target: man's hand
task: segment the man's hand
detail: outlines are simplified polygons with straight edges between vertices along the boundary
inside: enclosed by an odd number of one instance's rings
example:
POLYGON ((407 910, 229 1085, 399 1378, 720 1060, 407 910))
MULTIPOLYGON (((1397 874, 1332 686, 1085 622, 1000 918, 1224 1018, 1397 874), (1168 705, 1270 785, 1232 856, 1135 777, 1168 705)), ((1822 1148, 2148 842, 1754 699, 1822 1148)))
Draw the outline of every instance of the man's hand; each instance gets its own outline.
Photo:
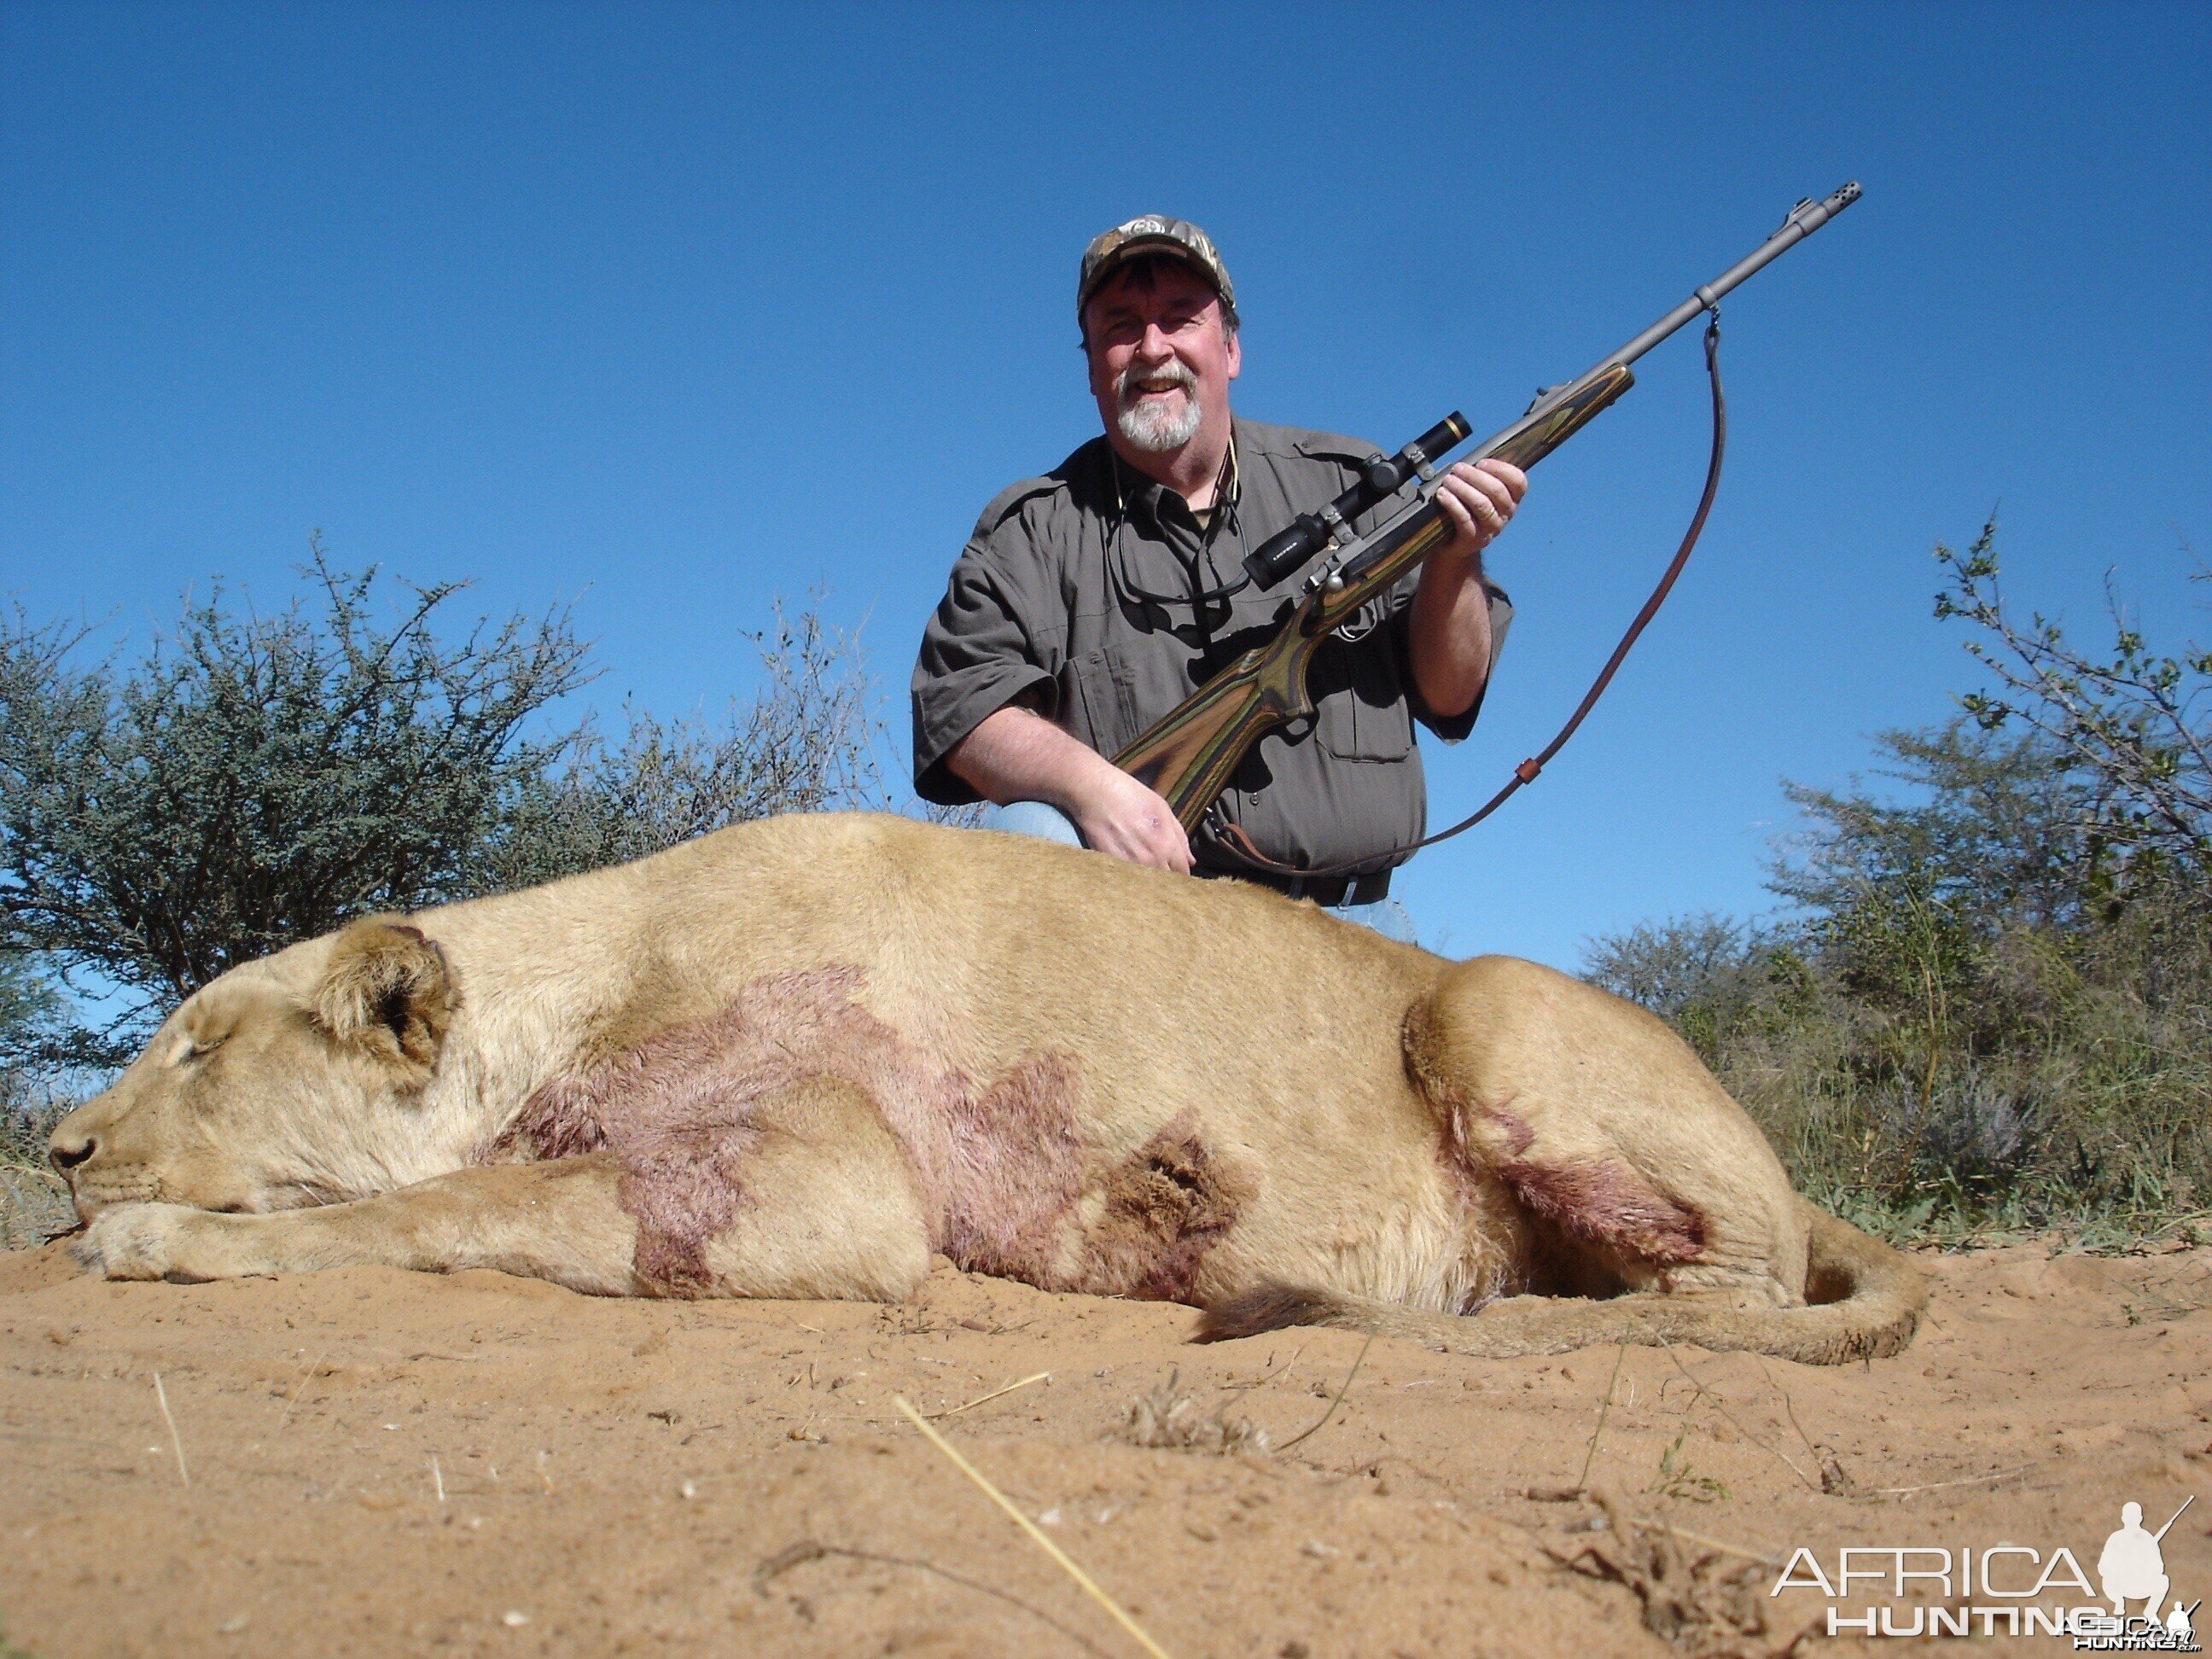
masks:
POLYGON ((1412 671, 1425 702, 1437 715, 1455 718, 1473 706, 1486 684, 1493 650, 1487 596, 1481 577, 1481 552, 1510 519, 1527 488, 1523 471, 1502 460, 1455 464, 1440 483, 1434 498, 1455 532, 1452 541, 1430 556, 1425 563, 1412 610, 1409 635, 1412 671))
POLYGON ((1187 836, 1165 799, 1063 731, 1026 708, 1009 705, 994 711, 946 755, 946 766, 987 799, 1003 804, 1018 800, 1041 800, 1057 807, 1074 822, 1087 847, 1138 865, 1187 873, 1194 863, 1187 836))
POLYGON ((1486 459, 1478 462, 1454 464, 1442 480, 1433 498, 1455 532, 1453 541, 1431 556, 1431 561, 1462 562, 1474 559, 1503 529, 1525 494, 1528 478, 1522 470, 1503 460, 1486 459))
POLYGON ((1132 863, 1188 874, 1193 861, 1187 836, 1169 803, 1147 786, 1107 762, 1099 772, 1088 772, 1066 804, 1087 846, 1132 863))

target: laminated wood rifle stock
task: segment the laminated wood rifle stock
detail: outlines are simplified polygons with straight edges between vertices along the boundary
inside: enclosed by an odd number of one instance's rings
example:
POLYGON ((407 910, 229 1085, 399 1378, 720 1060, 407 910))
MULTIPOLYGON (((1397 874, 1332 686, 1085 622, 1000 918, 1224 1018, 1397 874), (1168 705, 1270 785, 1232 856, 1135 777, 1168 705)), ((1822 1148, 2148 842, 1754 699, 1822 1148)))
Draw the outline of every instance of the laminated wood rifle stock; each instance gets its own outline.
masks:
MULTIPOLYGON (((1452 538, 1451 524, 1431 501, 1395 519, 1368 544, 1358 568, 1338 571, 1310 588, 1289 621, 1270 642, 1241 653, 1192 696, 1113 757, 1115 763, 1166 799, 1187 831, 1193 831, 1253 744, 1271 729, 1315 713, 1306 686, 1310 660, 1329 632, 1452 538)), ((1614 365, 1571 396, 1517 422, 1478 452, 1526 469, 1557 447, 1629 388, 1633 378, 1626 365, 1614 365)))
MULTIPOLYGON (((1269 643, 1244 652, 1113 757, 1114 763, 1165 798, 1187 832, 1194 832, 1254 744, 1270 730, 1315 714, 1307 684, 1311 660, 1328 635, 1452 538, 1451 525, 1432 500, 1439 473, 1434 463, 1472 431, 1456 413, 1395 456, 1370 463, 1359 480, 1321 514, 1303 516, 1246 559, 1246 580, 1270 586, 1328 551, 1310 576, 1293 614, 1269 643), (1363 539, 1351 534, 1349 522, 1384 501, 1417 476, 1421 495, 1363 539)), ((1821 202, 1802 201, 1764 244, 1576 380, 1541 392, 1522 416, 1473 451, 1468 459, 1498 458, 1526 471, 1573 435, 1634 384, 1629 364, 1704 311, 1717 312, 1720 297, 1860 197, 1859 186, 1850 182, 1821 202)))

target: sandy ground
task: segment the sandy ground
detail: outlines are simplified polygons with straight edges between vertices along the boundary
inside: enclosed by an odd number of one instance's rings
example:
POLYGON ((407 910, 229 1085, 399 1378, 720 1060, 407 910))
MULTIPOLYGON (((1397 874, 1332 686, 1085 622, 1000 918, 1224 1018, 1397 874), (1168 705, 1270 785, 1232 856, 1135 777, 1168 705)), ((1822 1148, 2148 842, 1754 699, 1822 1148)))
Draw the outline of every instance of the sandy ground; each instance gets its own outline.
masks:
MULTIPOLYGON (((1304 1332, 1201 1349, 1184 1345, 1186 1309, 1065 1297, 939 1269, 915 1305, 616 1303, 481 1272, 442 1279, 368 1269, 192 1286, 105 1284, 80 1277, 56 1246, 0 1256, 0 1614, 16 1648, 37 1656, 512 1654, 1129 1655, 1143 1650, 894 1409, 902 1394, 1073 1559, 1170 1655, 1753 1654, 1778 1650, 1829 1605, 1817 1589, 1768 1595, 1778 1561, 1803 1545, 1833 1573, 1837 1547, 2069 1546, 2089 1572, 2124 1499, 2140 1502, 2153 1528, 2196 1493, 2163 1548, 2177 1596, 2212 1594, 2212 1249, 2102 1260, 2024 1248, 1938 1259, 1932 1322, 1903 1358, 1826 1370, 1692 1350, 1597 1350, 1561 1358, 1484 1363, 1376 1342, 1336 1332, 1304 1332), (1280 1449, 1216 1451, 1132 1443, 1131 1401, 1170 1385, 1190 1400, 1172 1425, 1203 1443, 1249 1423, 1280 1449), (1612 1495, 1613 1524, 1592 1502, 1529 1495, 1578 1485, 1611 1387, 1589 1480, 1612 1495), (957 1413, 953 1408, 1041 1371, 1051 1376, 957 1413)), ((1900 1627, 1931 1597, 1919 1586, 1887 1607, 1900 1627)), ((1994 1647, 2055 1653, 2072 1646, 2041 1635, 1994 1647)))

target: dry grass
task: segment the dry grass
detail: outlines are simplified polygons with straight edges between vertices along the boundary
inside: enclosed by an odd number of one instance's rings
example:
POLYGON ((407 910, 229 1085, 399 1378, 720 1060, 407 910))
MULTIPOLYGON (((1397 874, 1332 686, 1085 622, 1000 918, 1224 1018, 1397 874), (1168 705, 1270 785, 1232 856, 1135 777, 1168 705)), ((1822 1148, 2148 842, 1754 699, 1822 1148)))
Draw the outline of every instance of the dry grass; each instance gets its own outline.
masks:
POLYGON ((9 1086, 17 1080, 12 1077, 0 1082, 0 1249, 11 1249, 35 1247, 75 1224, 65 1183, 48 1166, 46 1158, 46 1140, 53 1125, 74 1102, 9 1086))
POLYGON ((1777 1659, 1796 1646, 1795 1633, 1778 1638, 1769 1631, 1764 1592, 1773 1564, 1742 1550, 1659 1522, 1638 1519, 1614 1493, 1600 1487, 1589 1495, 1601 1513, 1571 1550, 1545 1544, 1545 1552, 1561 1565, 1590 1577, 1623 1584, 1637 1597, 1646 1628, 1686 1653, 1705 1659, 1777 1659))
POLYGON ((48 1171, 11 1163, 0 1164, 0 1250, 35 1247, 68 1230, 75 1222, 64 1184, 48 1171))
POLYGON ((1131 1400, 1121 1437, 1136 1446, 1225 1456, 1248 1452, 1265 1454, 1269 1449, 1267 1434, 1245 1418, 1227 1416, 1225 1403, 1206 1413, 1194 1396, 1179 1391, 1179 1374, 1171 1372, 1170 1378, 1151 1390, 1131 1400))
POLYGON ((1932 913, 1927 933, 1876 928, 1856 915, 1766 934, 1699 919, 1644 928, 1596 945, 1591 976, 1668 1017, 1769 1136, 1799 1189, 1843 1218, 1893 1241, 1958 1246, 2054 1232, 2078 1249, 2128 1249, 2171 1237, 2190 1243, 2212 1235, 2212 1122, 2202 1105, 2212 1094, 2212 902, 2193 892, 2147 896, 2118 918, 2057 926, 2006 921, 1984 927, 1932 913))

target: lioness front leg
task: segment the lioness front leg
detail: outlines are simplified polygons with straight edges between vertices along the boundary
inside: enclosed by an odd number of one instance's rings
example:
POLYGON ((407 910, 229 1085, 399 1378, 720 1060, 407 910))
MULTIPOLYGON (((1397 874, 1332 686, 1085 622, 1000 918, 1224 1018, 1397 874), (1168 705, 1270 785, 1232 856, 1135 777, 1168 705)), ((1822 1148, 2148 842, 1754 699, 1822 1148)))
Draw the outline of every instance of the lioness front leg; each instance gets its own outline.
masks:
POLYGON ((906 1298, 927 1274, 927 1223, 901 1154, 867 1097, 842 1081, 813 1076, 765 1094, 749 1106, 755 1139, 733 1168, 671 1168, 605 1152, 582 1157, 471 1168, 354 1202, 264 1215, 214 1212, 163 1204, 123 1205, 98 1215, 75 1247, 78 1260, 112 1278, 198 1280, 368 1264, 438 1273, 483 1267, 550 1280, 586 1293, 896 1301, 906 1298), (702 1184, 726 1183, 727 1206, 703 1203, 702 1184), (686 1220, 726 1208, 728 1213, 685 1237, 686 1220))
POLYGON ((219 1213, 167 1204, 124 1204, 100 1213, 73 1247, 78 1261, 111 1278, 193 1281, 372 1264, 431 1273, 488 1268, 551 1280, 586 1292, 620 1295, 635 1291, 631 1257, 636 1225, 617 1202, 618 1170, 605 1154, 541 1163, 471 1168, 353 1202, 268 1214, 219 1213))

